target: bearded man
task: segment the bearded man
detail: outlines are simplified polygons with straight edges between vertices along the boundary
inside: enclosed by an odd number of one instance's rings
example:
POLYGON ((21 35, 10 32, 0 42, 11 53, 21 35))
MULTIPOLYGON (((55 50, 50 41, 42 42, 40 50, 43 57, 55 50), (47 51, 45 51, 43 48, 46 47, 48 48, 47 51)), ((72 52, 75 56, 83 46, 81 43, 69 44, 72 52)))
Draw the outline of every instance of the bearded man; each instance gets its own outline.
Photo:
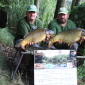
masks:
MULTIPOLYGON (((58 11, 58 18, 55 19, 49 23, 48 28, 48 29, 53 30, 55 35, 59 33, 60 32, 62 32, 69 29, 73 29, 77 27, 76 26, 74 22, 68 19, 69 17, 68 11, 65 7, 61 7, 58 11)), ((76 50, 76 52, 78 48, 78 44, 77 43, 73 43, 73 44, 70 48, 67 44, 61 43, 63 42, 59 40, 57 46, 55 42, 54 45, 57 49, 69 49, 76 50)))

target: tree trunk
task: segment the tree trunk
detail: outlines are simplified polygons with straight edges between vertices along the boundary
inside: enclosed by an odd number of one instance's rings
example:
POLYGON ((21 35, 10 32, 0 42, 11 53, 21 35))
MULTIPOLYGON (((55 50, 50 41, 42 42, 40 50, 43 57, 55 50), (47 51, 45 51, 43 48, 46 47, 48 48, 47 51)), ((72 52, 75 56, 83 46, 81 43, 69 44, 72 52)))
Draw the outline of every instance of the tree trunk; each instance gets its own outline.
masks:
POLYGON ((73 6, 76 6, 80 4, 78 3, 84 1, 82 0, 73 0, 72 2, 71 11, 73 8, 73 6))
POLYGON ((36 5, 37 9, 37 14, 38 12, 37 18, 39 18, 39 0, 34 0, 34 5, 36 5))
POLYGON ((75 7, 76 0, 73 0, 72 2, 71 11, 73 8, 74 5, 75 7))
POLYGON ((75 6, 79 5, 79 2, 82 2, 82 0, 76 0, 75 6))
POLYGON ((67 0, 57 0, 56 8, 55 12, 54 19, 57 18, 58 14, 58 11, 60 7, 66 7, 67 0))

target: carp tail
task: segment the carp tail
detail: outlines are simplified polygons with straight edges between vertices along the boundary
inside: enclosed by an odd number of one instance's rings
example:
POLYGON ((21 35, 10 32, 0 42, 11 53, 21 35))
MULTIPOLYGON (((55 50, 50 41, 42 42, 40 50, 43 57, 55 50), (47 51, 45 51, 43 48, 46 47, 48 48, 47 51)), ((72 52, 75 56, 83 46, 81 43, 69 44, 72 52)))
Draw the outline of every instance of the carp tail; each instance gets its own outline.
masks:
POLYGON ((16 44, 15 47, 20 47, 20 42, 16 44))
POLYGON ((25 49, 25 45, 21 42, 23 39, 21 41, 14 46, 19 48, 20 47, 23 49, 25 49))
POLYGON ((15 47, 21 47, 24 51, 25 49, 25 45, 22 43, 20 42, 16 44, 15 47))

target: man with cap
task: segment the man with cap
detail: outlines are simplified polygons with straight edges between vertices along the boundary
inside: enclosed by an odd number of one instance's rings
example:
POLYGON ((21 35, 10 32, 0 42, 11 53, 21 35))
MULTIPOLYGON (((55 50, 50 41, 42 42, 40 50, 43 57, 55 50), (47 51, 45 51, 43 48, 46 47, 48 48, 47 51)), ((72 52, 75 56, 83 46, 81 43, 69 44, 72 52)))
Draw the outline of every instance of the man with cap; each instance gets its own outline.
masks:
MULTIPOLYGON (((26 16, 22 18, 18 21, 16 34, 15 37, 14 41, 14 45, 15 45, 21 41, 21 38, 22 40, 24 36, 30 32, 35 29, 43 28, 43 24, 42 21, 36 18, 37 16, 37 7, 34 5, 29 5, 26 12, 26 16)), ((26 56, 22 58, 21 64, 23 65, 25 62, 26 59, 28 62, 32 62, 33 65, 35 63, 31 60, 34 60, 30 58, 34 58, 27 55, 24 55, 26 56)), ((33 45, 32 46, 34 45, 37 46, 39 45, 32 43, 34 42, 29 43, 28 41, 27 46, 29 45, 33 45)), ((19 52, 21 56, 21 50, 23 49, 19 48, 19 52)))
MULTIPOLYGON (((26 16, 20 19, 17 25, 17 31, 15 36, 14 45, 17 43, 17 39, 19 42, 19 39, 22 39, 26 34, 30 32, 34 29, 43 28, 43 24, 40 20, 36 18, 37 16, 37 9, 35 5, 29 5, 26 12, 26 16)), ((28 46, 30 43, 30 45, 34 43, 33 42, 31 43, 28 42, 28 46)))
MULTIPOLYGON (((55 19, 49 23, 48 28, 49 29, 53 30, 55 35, 59 33, 60 32, 62 32, 69 29, 73 29, 77 27, 76 26, 73 21, 72 21, 68 19, 69 17, 68 11, 65 7, 61 7, 58 11, 58 18, 55 19)), ((69 48, 70 47, 66 44, 63 44, 62 41, 58 41, 59 44, 57 46, 55 42, 54 45, 57 49, 72 49, 77 51, 78 47, 78 45, 79 44, 75 43, 69 48)))

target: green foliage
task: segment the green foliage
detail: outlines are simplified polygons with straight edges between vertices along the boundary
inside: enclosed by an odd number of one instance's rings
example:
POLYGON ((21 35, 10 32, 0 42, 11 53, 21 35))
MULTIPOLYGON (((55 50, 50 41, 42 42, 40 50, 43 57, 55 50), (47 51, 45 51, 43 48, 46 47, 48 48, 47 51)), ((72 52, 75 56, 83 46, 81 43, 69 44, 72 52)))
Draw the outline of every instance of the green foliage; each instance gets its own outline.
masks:
MULTIPOLYGON (((8 13, 8 17, 9 15, 8 20, 9 21, 8 24, 9 28, 14 28, 12 29, 16 31, 16 28, 18 20, 22 17, 24 17, 27 9, 28 5, 33 4, 34 4, 34 0, 24 0, 26 1, 22 0, 13 0, 15 1, 11 0, 9 1, 10 7, 8 13)), ((47 0, 45 1, 43 0, 39 0, 39 7, 40 5, 39 10, 39 18, 43 23, 45 28, 46 28, 48 24, 53 18, 56 4, 56 0, 49 0, 51 1, 47 0)))
POLYGON ((67 0, 67 6, 66 6, 69 11, 71 10, 72 1, 71 0, 67 0))
POLYGON ((5 7, 7 6, 0 3, 0 9, 4 7, 5 7))
MULTIPOLYGON (((27 9, 27 6, 31 4, 34 4, 34 0, 2 0, 0 4, 1 6, 0 7, 3 7, 5 10, 6 8, 6 10, 8 14, 8 24, 9 28, 12 28, 12 30, 16 31, 16 26, 18 21, 21 17, 25 16, 25 13, 27 9)), ((44 24, 44 28, 46 28, 48 24, 51 20, 53 20, 55 10, 56 6, 57 0, 39 0, 39 17, 43 23, 44 24)), ((70 6, 69 3, 71 3, 71 1, 69 1, 68 0, 67 5, 70 10, 70 6)))
POLYGON ((85 22, 84 24, 85 20, 85 2, 81 3, 80 5, 76 6, 74 6, 74 7, 70 13, 70 19, 74 21, 77 27, 85 28, 85 22))
POLYGON ((8 7, 7 3, 6 5, 7 1, 3 0, 0 2, 0 11, 1 9, 5 10, 6 7, 8 7))
POLYGON ((56 6, 56 2, 58 1, 54 0, 49 0, 43 1, 45 0, 39 0, 40 3, 39 4, 40 7, 39 12, 39 20, 40 18, 44 25, 44 28, 46 28, 50 21, 53 20, 55 10, 56 6))
POLYGON ((13 46, 13 44, 14 36, 10 33, 8 28, 1 29, 0 27, 0 43, 3 43, 4 45, 13 46))
POLYGON ((15 30, 16 32, 16 28, 18 20, 22 17, 24 17, 28 6, 29 5, 34 3, 34 0, 9 0, 10 7, 8 13, 8 24, 9 28, 14 28, 11 30, 15 30))
MULTIPOLYGON (((69 17, 73 22, 74 20, 74 22, 78 28, 82 28, 85 29, 85 2, 84 2, 80 3, 80 5, 76 6, 74 6, 74 7, 70 13, 70 17, 69 17)), ((84 42, 85 44, 85 40, 83 43, 79 45, 79 47, 78 52, 84 55, 85 55, 85 46, 84 42)))
MULTIPOLYGON (((62 54, 64 55, 56 55, 52 57, 54 58, 50 58, 47 56, 43 56, 43 58, 42 62, 45 63, 50 63, 57 64, 61 64, 62 62, 65 63, 67 62, 67 57, 70 55, 66 54, 68 55, 62 54)), ((68 59, 68 61, 69 61, 69 60, 68 59)))
MULTIPOLYGON (((81 83, 82 79, 85 79, 85 60, 83 65, 78 67, 77 70, 77 81, 81 83)), ((85 82, 82 82, 82 85, 85 85, 85 82)))
POLYGON ((24 85, 22 81, 21 80, 21 76, 17 75, 14 77, 13 81, 10 81, 10 77, 11 73, 8 68, 9 66, 8 65, 8 61, 6 60, 7 58, 5 54, 4 56, 4 54, 0 52, 0 85, 24 85))

